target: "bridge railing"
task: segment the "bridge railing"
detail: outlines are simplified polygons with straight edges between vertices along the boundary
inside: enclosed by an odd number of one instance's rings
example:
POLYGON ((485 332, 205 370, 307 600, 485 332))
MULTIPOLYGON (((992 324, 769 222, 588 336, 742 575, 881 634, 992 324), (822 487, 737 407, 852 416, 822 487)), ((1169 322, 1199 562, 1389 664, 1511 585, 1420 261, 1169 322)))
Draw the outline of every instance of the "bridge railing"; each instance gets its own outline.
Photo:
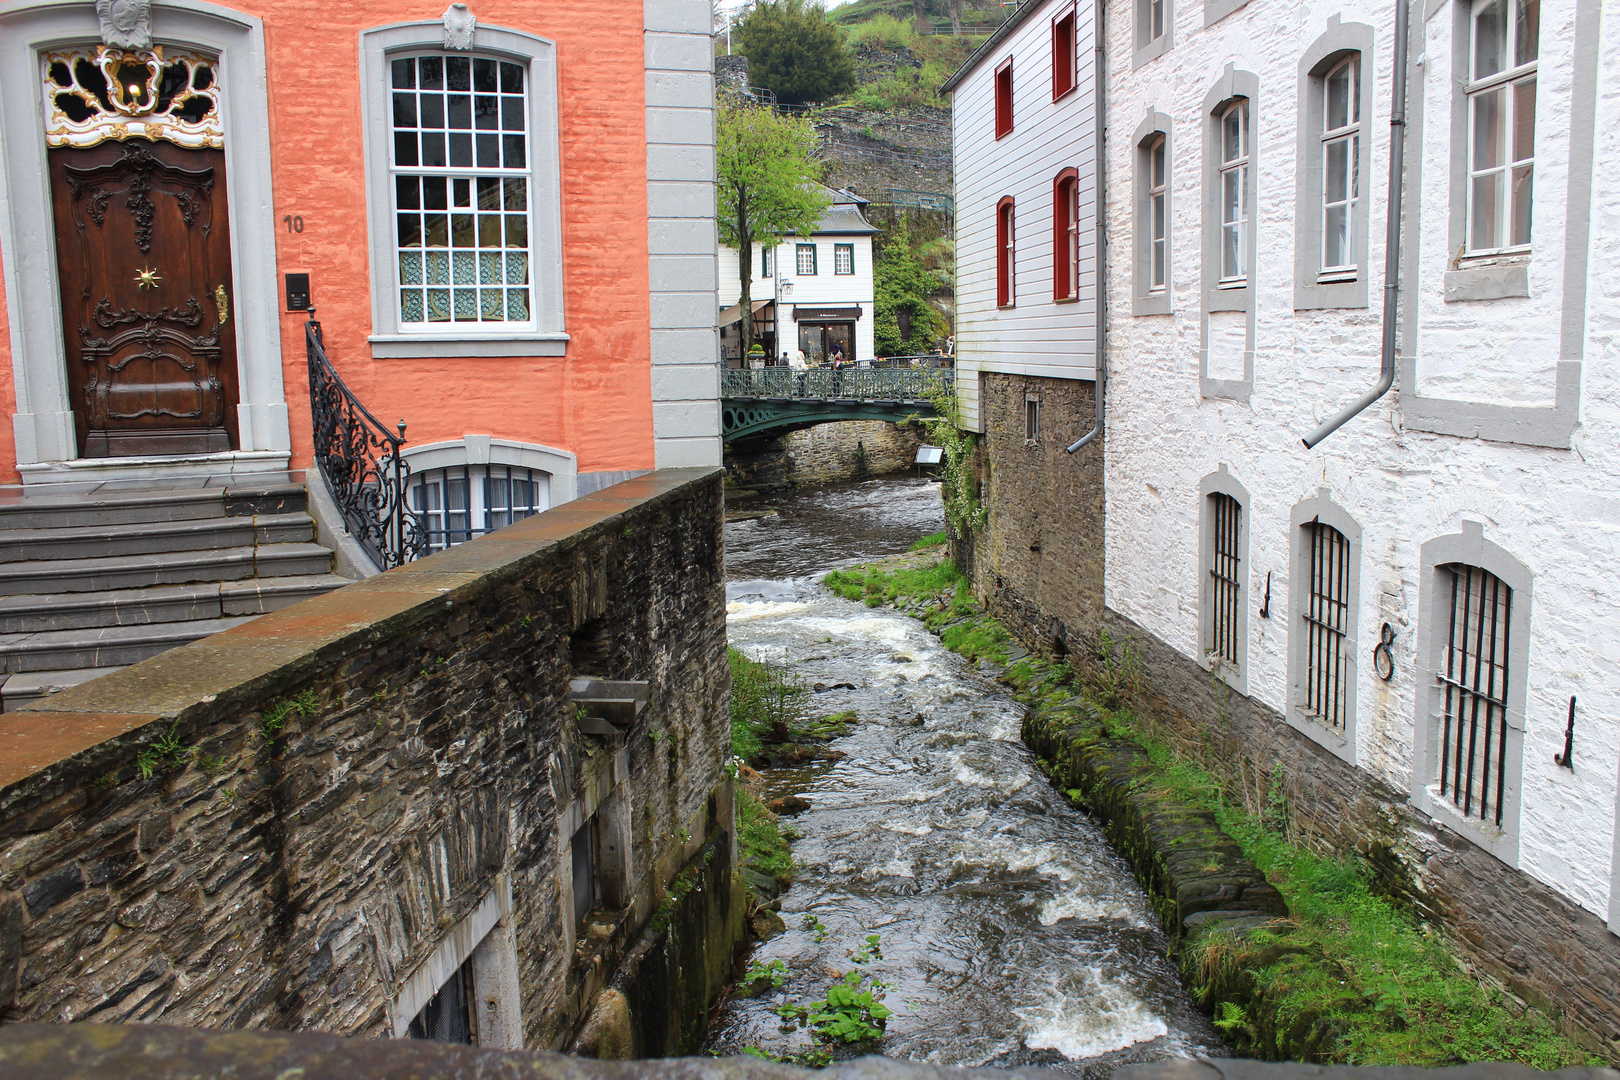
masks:
POLYGON ((801 370, 789 368, 766 368, 750 370, 725 369, 722 373, 722 398, 754 398, 879 401, 924 401, 934 394, 951 391, 954 383, 954 371, 946 369, 881 369, 849 368, 837 371, 824 368, 801 370))

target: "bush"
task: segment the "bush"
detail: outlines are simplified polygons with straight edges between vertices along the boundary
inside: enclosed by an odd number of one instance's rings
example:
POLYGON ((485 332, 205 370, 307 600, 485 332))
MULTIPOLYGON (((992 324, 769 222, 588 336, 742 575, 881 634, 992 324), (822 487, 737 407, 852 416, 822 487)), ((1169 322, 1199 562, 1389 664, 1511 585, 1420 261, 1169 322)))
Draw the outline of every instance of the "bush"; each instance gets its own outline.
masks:
POLYGON ((846 39, 852 47, 864 46, 891 49, 912 47, 917 37, 912 24, 887 14, 880 14, 869 21, 847 26, 846 39))

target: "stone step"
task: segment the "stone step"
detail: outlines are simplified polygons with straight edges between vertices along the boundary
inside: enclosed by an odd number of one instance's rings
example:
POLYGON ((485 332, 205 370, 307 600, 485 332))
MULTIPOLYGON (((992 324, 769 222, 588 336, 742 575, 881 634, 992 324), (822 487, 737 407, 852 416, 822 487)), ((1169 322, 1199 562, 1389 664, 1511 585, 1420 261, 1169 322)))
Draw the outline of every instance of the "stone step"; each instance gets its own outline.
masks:
POLYGON ((306 490, 299 484, 271 484, 239 487, 197 487, 181 489, 140 489, 112 490, 105 494, 31 495, 0 500, 0 531, 85 527, 190 520, 271 513, 299 512, 306 509, 306 490))
POLYGON ((55 595, 17 595, 0 597, 0 634, 33 633, 41 631, 139 625, 209 619, 271 611, 346 585, 349 580, 330 574, 263 578, 55 595))
POLYGON ((310 542, 315 536, 313 518, 300 512, 155 522, 125 523, 73 527, 0 531, 0 563, 136 555, 237 547, 264 544, 310 542))
POLYGON ((0 672, 38 672, 128 665, 232 627, 242 625, 256 616, 156 624, 47 631, 31 634, 0 635, 0 672))
POLYGON ((100 592, 199 582, 239 581, 246 578, 324 575, 332 573, 332 551, 315 543, 271 543, 261 545, 137 555, 0 563, 0 596, 100 592))
POLYGON ((4 681, 0 688, 0 711, 11 712, 49 695, 120 669, 120 665, 96 668, 84 668, 11 674, 3 677, 4 681))

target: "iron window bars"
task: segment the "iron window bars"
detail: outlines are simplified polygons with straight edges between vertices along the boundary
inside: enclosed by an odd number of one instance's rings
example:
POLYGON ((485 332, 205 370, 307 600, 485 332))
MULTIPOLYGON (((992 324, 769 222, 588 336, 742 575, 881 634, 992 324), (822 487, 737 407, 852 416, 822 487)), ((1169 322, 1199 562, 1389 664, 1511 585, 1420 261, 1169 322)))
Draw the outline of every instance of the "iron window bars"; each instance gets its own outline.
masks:
POLYGON ((1481 568, 1453 563, 1443 568, 1452 578, 1450 625, 1443 667, 1436 677, 1444 689, 1444 710, 1439 771, 1440 790, 1467 817, 1476 814, 1482 820, 1492 819, 1499 828, 1502 823, 1506 773, 1507 731, 1508 650, 1512 589, 1497 577, 1481 568))
POLYGON ((1349 542, 1343 534, 1326 524, 1314 520, 1304 525, 1310 536, 1309 590, 1302 616, 1305 624, 1306 672, 1305 695, 1299 709, 1308 716, 1342 733, 1346 725, 1346 640, 1349 614, 1349 542))
POLYGON ((1211 495, 1213 516, 1213 538, 1211 563, 1210 628, 1207 652, 1210 659, 1225 662, 1235 669, 1238 663, 1238 619, 1241 594, 1241 572, 1239 550, 1239 538, 1241 506, 1233 496, 1218 492, 1211 495))
POLYGON ((427 550, 438 551, 467 541, 546 510, 549 502, 549 477, 544 473, 520 467, 496 465, 464 465, 424 472, 411 478, 411 507, 425 535, 427 550))

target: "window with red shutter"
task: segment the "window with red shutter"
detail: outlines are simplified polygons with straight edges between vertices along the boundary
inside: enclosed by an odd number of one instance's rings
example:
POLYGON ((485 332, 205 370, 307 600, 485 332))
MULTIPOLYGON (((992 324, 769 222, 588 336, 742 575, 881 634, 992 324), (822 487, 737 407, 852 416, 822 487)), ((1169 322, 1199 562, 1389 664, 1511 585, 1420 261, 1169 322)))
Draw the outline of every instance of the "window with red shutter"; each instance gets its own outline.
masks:
POLYGON ((1052 97, 1056 100, 1074 89, 1077 81, 1076 62, 1076 20, 1075 13, 1072 9, 1052 22, 1052 68, 1053 74, 1052 97))
POLYGON ((995 73, 995 136, 998 140, 1013 130, 1013 102, 1012 61, 1010 57, 998 67, 995 73))
POLYGON ((1014 271, 1015 255, 1014 200, 1011 196, 1001 198, 997 208, 996 302, 998 307, 1009 307, 1015 305, 1015 288, 1014 271))

